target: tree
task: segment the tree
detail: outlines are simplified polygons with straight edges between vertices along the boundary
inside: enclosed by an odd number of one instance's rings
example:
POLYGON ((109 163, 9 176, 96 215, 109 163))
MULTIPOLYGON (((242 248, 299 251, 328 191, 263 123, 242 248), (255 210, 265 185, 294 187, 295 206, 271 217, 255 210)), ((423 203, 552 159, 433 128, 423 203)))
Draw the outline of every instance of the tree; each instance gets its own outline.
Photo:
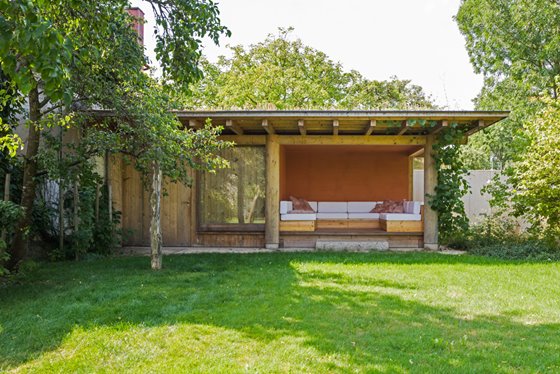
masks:
POLYGON ((546 236, 556 243, 560 236, 560 177, 558 172, 560 167, 560 99, 548 96, 543 99, 543 109, 538 112, 535 119, 526 123, 525 127, 530 141, 523 158, 508 170, 508 191, 513 207, 516 216, 524 216, 531 223, 533 232, 539 236, 546 236))
MULTIPOLYGON (((21 204, 24 209, 24 214, 18 225, 11 253, 10 265, 14 268, 25 255, 27 242, 25 234, 29 227, 36 188, 37 160, 42 130, 47 126, 55 126, 59 118, 54 114, 61 110, 65 114, 74 109, 94 106, 113 109, 116 96, 111 94, 119 86, 134 87, 133 82, 142 82, 141 69, 145 64, 144 54, 130 26, 133 21, 127 14, 128 0, 102 0, 98 1, 64 0, 53 2, 49 0, 0 0, 0 65, 20 93, 27 96, 28 104, 27 124, 29 128, 24 165, 23 188, 21 204), (79 103, 86 106, 77 107, 79 103)), ((198 65, 201 39, 207 35, 216 43, 220 35, 230 33, 219 22, 217 5, 211 0, 149 0, 155 12, 158 33, 156 51, 163 73, 165 84, 187 84, 202 75, 198 65)))
POLYGON ((456 17, 459 28, 466 39, 466 46, 475 71, 484 74, 484 87, 475 102, 477 110, 513 110, 509 119, 473 137, 471 145, 467 148, 466 159, 471 167, 490 167, 490 156, 501 169, 521 154, 528 141, 522 125, 542 108, 543 102, 531 99, 539 96, 545 90, 552 98, 557 96, 558 86, 555 77, 560 74, 560 6, 557 1, 549 0, 463 0, 456 17), (482 155, 484 162, 480 162, 482 155))
POLYGON ((227 162, 218 155, 219 151, 232 145, 231 143, 217 140, 222 128, 209 126, 210 124, 199 130, 185 129, 171 111, 175 106, 169 94, 152 78, 145 75, 140 83, 131 87, 123 86, 117 89, 120 100, 105 122, 84 128, 86 142, 83 146, 93 149, 107 149, 114 153, 124 155, 126 162, 132 163, 142 176, 144 184, 150 192, 151 218, 150 226, 152 269, 157 270, 162 268, 162 240, 160 220, 161 201, 163 177, 170 182, 190 185, 192 181, 190 173, 193 169, 209 171, 228 166, 227 162))
POLYGON ((231 47, 232 58, 221 56, 215 64, 203 61, 202 68, 205 73, 205 78, 192 85, 193 95, 185 102, 185 106, 196 108, 254 109, 259 108, 294 109, 419 109, 435 108, 430 99, 419 86, 411 85, 410 81, 393 78, 388 81, 368 80, 356 71, 345 71, 340 63, 334 62, 324 53, 306 45, 299 39, 290 40, 290 34, 293 29, 279 29, 278 35, 269 35, 264 41, 248 47, 240 46, 231 47))

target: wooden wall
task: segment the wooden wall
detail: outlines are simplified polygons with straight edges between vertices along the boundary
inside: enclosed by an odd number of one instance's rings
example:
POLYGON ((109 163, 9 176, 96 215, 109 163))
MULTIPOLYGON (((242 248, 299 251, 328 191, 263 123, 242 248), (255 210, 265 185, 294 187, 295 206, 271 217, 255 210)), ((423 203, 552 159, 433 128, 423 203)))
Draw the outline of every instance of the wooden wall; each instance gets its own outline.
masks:
MULTIPOLYGON (((398 146, 392 146, 390 152, 354 146, 343 147, 299 146, 281 146, 279 150, 280 197, 285 200, 291 195, 319 201, 364 201, 408 198, 410 173, 409 166, 409 148, 399 150, 398 146)), ((162 202, 162 224, 163 242, 167 246, 265 247, 265 232, 197 232, 196 223, 196 183, 192 189, 179 184, 165 183, 167 193, 162 202)), ((115 209, 122 212, 123 245, 149 246, 149 235, 150 215, 149 194, 144 187, 139 173, 130 165, 122 161, 121 157, 111 157, 109 173, 115 209)))
POLYGON ((397 147, 381 150, 370 147, 346 147, 298 146, 285 149, 284 160, 285 165, 281 167, 281 200, 287 200, 291 196, 301 197, 311 201, 368 201, 397 200, 409 198, 409 183, 411 179, 409 168, 409 151, 405 149, 401 150, 397 147))
MULTIPOLYGON (((111 164, 110 175, 114 207, 121 212, 121 224, 123 232, 123 245, 149 245, 149 234, 150 216, 149 193, 144 187, 140 175, 133 166, 124 162, 118 157, 111 157, 111 164)), ((191 189, 181 184, 165 182, 164 186, 167 195, 163 196, 161 217, 163 241, 165 246, 183 246, 190 245, 192 236, 191 225, 192 216, 191 207, 191 189)))

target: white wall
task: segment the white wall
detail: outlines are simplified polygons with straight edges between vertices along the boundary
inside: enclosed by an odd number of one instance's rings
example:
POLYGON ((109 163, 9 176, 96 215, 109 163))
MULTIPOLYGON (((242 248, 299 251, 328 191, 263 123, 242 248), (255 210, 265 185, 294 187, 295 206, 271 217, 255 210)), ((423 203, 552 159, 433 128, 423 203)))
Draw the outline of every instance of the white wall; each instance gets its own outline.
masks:
MULTIPOLYGON (((488 214, 492 211, 488 202, 491 197, 487 194, 482 194, 481 189, 499 172, 492 170, 473 170, 466 178, 471 190, 463 198, 467 215, 472 222, 476 222, 479 218, 481 214, 488 214)), ((413 179, 413 197, 415 201, 424 201, 423 170, 414 170, 413 179)))

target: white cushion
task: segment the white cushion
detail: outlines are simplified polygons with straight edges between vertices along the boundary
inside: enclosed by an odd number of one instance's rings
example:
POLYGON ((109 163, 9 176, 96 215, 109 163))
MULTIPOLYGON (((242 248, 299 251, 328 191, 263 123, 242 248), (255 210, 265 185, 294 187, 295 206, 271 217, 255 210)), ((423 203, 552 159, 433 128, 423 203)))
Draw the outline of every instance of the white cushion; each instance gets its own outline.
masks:
POLYGON ((418 201, 411 201, 412 209, 411 208, 411 213, 416 214, 420 214, 421 212, 421 207, 422 203, 418 201))
POLYGON ((280 204, 280 214, 287 214, 288 212, 288 211, 292 210, 292 202, 290 201, 281 201, 280 204))
POLYGON ((381 220, 394 221, 398 220, 409 221, 419 221, 421 220, 421 216, 420 214, 398 213, 382 213, 378 216, 381 220))
POLYGON ((348 216, 349 219, 379 219, 379 213, 349 213, 348 216))
MULTIPOLYGON (((280 204, 280 214, 288 214, 293 208, 292 202, 290 201, 281 201, 280 204)), ((316 212, 317 210, 317 202, 308 202, 312 209, 316 212)))
POLYGON ((296 213, 292 213, 290 214, 282 214, 281 216, 281 220, 284 221, 295 221, 301 220, 303 221, 316 220, 317 216, 315 213, 303 214, 296 213))
POLYGON ((319 202, 318 205, 318 212, 321 213, 347 213, 348 211, 348 203, 346 202, 319 202))
POLYGON ((348 219, 348 214, 346 213, 323 213, 319 212, 318 214, 317 212, 317 219, 348 219))
POLYGON ((368 213, 374 208, 377 203, 375 202, 348 202, 348 213, 368 213))

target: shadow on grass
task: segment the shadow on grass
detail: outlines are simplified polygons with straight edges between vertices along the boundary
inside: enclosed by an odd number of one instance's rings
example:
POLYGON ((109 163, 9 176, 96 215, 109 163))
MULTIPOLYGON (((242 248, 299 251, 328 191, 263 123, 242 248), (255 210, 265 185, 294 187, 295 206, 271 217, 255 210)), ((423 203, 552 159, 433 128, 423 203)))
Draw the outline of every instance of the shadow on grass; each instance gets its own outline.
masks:
POLYGON ((421 254, 261 254, 256 255, 217 255, 171 256, 165 258, 166 269, 158 273, 150 272, 146 258, 121 258, 79 263, 49 264, 16 284, 0 290, 0 369, 14 368, 50 350, 55 350, 77 325, 85 329, 128 323, 133 325, 158 326, 181 323, 211 325, 236 330, 264 344, 286 336, 302 337, 306 345, 323 354, 343 356, 353 370, 367 371, 382 367, 399 370, 478 371, 560 371, 560 324, 523 325, 512 321, 511 316, 460 318, 453 309, 434 306, 395 295, 391 291, 413 292, 419 285, 380 279, 354 279, 346 274, 320 271, 315 266, 306 272, 293 264, 397 264, 455 264, 483 266, 520 263, 468 257, 456 257, 421 254))

